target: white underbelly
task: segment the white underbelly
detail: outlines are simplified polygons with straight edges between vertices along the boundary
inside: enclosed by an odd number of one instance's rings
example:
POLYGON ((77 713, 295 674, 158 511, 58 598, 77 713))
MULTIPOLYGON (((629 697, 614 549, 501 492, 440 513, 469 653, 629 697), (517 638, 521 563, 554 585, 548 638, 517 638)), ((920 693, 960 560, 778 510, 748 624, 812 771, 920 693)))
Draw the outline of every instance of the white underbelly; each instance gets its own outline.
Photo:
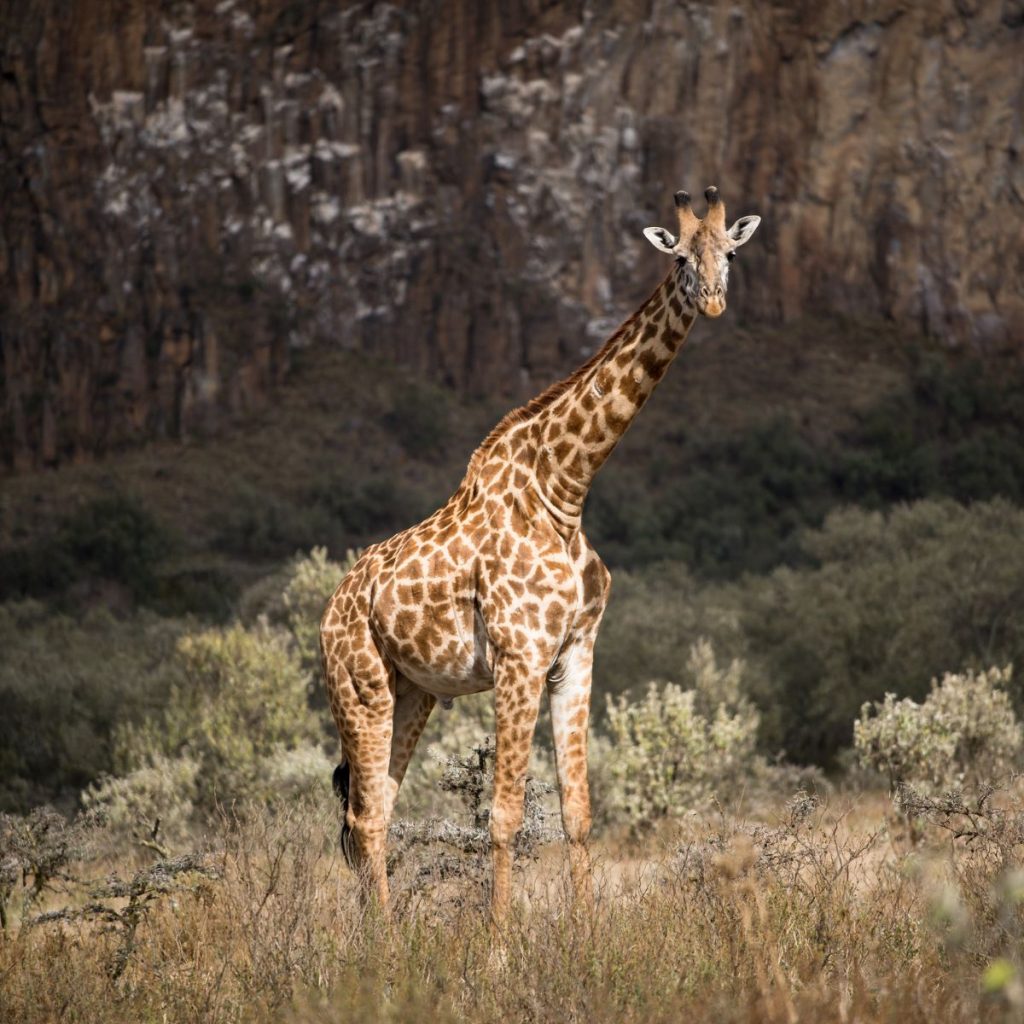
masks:
POLYGON ((462 645, 454 656, 442 657, 427 662, 399 655, 393 658, 396 668, 419 688, 439 697, 453 697, 485 691, 493 688, 493 659, 489 643, 478 635, 462 645))
POLYGON ((494 688, 493 674, 486 665, 477 665, 473 658, 468 658, 464 670, 460 671, 454 666, 447 666, 441 671, 425 665, 406 665, 399 663, 398 666, 404 675, 419 688, 438 697, 455 697, 484 691, 494 688))

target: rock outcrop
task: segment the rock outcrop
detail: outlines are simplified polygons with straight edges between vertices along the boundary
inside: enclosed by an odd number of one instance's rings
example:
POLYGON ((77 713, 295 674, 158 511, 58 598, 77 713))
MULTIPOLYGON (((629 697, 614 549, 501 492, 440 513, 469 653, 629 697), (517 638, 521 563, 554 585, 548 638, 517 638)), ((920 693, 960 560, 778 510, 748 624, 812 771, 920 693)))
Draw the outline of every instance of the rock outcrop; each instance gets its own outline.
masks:
POLYGON ((1024 4, 1017 0, 678 3, 671 0, 441 0, 399 3, 180 2, 11 0, 4 11, 0 91, 0 373, 0 446, 9 467, 51 464, 155 436, 189 436, 266 401, 295 349, 319 340, 359 348, 463 388, 521 395, 576 363, 652 285, 664 267, 640 236, 645 224, 671 221, 671 192, 719 183, 731 215, 759 212, 765 223, 732 275, 731 302, 746 318, 785 319, 820 311, 889 317, 955 345, 1001 346, 1024 338, 1022 117, 1024 4))

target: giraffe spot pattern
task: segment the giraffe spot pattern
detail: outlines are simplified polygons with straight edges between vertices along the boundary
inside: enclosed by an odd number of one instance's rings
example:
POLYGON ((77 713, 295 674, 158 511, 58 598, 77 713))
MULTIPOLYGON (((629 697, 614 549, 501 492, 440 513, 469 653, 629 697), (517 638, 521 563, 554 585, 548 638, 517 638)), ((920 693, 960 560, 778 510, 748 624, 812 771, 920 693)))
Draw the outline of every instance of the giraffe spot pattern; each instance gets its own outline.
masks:
MULTIPOLYGON (((495 903, 508 898, 509 844, 521 822, 527 760, 543 688, 549 691, 566 835, 575 849, 585 842, 590 825, 586 754, 593 647, 610 588, 609 573, 582 533, 579 520, 590 483, 679 350, 688 325, 676 275, 671 273, 640 312, 629 319, 585 366, 522 409, 511 412, 473 454, 463 482, 447 504, 423 522, 367 549, 332 596, 321 623, 321 644, 329 704, 339 732, 350 785, 343 817, 356 861, 383 902, 388 897, 383 845, 395 796, 436 699, 494 688, 497 746, 491 828, 495 862, 495 903)), ((584 860, 573 860, 575 879, 584 860)))

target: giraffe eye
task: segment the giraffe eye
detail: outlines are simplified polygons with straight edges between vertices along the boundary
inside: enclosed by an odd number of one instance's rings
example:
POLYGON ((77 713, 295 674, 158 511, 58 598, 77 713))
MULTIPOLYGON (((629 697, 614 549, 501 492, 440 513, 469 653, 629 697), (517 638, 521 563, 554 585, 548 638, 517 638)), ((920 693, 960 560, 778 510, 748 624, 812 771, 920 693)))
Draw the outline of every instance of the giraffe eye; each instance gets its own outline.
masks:
POLYGON ((729 262, 731 262, 735 259, 736 255, 736 251, 734 250, 726 253, 726 257, 729 262))

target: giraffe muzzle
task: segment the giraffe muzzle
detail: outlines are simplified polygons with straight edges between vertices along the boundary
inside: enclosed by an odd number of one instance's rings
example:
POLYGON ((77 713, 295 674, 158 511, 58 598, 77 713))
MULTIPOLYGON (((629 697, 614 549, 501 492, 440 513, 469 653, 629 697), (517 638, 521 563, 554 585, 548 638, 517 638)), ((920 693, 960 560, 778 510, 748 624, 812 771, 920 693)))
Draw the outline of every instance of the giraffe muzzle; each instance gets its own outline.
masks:
POLYGON ((717 318, 725 312, 726 306, 724 289, 720 286, 713 291, 706 286, 702 286, 699 291, 696 304, 700 313, 709 318, 717 318))

